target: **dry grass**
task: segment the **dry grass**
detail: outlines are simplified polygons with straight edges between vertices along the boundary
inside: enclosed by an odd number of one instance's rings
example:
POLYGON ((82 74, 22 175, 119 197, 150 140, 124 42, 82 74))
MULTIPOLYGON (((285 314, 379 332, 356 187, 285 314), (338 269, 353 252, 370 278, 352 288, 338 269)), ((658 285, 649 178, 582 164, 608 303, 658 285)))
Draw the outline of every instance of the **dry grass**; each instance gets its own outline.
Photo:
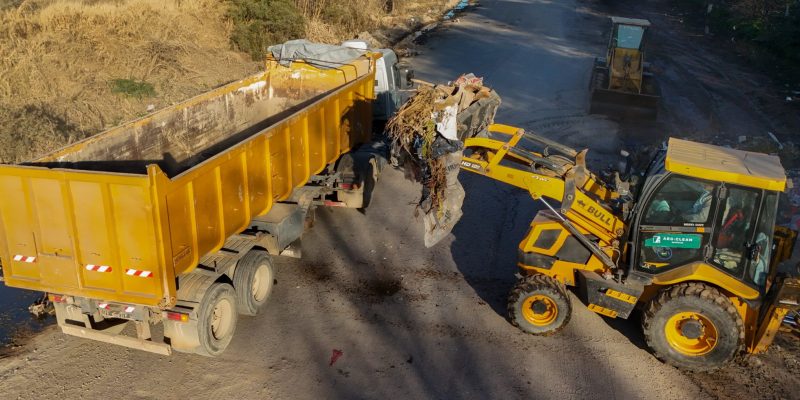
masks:
POLYGON ((0 147, 5 149, 0 155, 0 162, 20 161, 143 114, 150 104, 160 107, 176 102, 256 70, 259 64, 230 49, 229 38, 230 27, 224 20, 225 4, 216 0, 29 1, 0 13, 0 70, 5 71, 0 77, 0 147), (153 85, 159 98, 139 98, 112 93, 112 82, 117 79, 132 79, 153 85), (26 115, 37 121, 27 121, 26 115), (38 110, 32 114, 25 110, 38 110))
POLYGON ((336 43, 379 30, 383 31, 398 28, 413 28, 416 24, 429 22, 439 17, 445 9, 455 4, 455 0, 352 0, 348 1, 328 0, 296 0, 297 7, 307 19, 306 28, 307 38, 312 41, 324 43, 336 43), (415 17, 415 22, 410 22, 410 17, 415 17))
MULTIPOLYGON (((261 64, 252 61, 248 55, 231 50, 230 40, 232 25, 225 17, 228 3, 220 0, 0 0, 0 149, 0 162, 17 162, 29 159, 146 113, 149 105, 161 108, 254 72, 261 64), (114 83, 126 79, 153 87, 145 96, 131 96, 114 89, 114 83)), ((333 43, 356 36, 359 32, 402 23, 411 15, 429 17, 442 12, 448 2, 429 0, 396 0, 394 10, 388 13, 383 9, 384 0, 355 0, 348 2, 329 0, 296 0, 308 21, 307 36, 314 41, 333 43)))

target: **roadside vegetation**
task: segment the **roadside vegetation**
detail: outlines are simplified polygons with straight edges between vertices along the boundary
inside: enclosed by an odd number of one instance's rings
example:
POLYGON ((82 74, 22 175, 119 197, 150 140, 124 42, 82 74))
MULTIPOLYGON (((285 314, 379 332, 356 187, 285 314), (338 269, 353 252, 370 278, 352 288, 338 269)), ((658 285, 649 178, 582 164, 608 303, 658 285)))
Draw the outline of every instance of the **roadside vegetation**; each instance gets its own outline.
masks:
POLYGON ((440 12, 450 1, 374 0, 351 0, 347 1, 327 0, 230 0, 227 15, 233 26, 231 41, 234 47, 251 55, 255 61, 262 59, 269 45, 299 38, 306 38, 314 42, 327 43, 338 43, 357 35, 371 32, 382 27, 390 27, 396 16, 415 15, 427 11, 440 12))
POLYGON ((729 40, 754 63, 775 73, 783 81, 800 87, 800 1, 796 0, 674 0, 683 8, 689 12, 690 19, 697 23, 704 23, 710 33, 729 40))
POLYGON ((233 27, 231 41, 236 48, 251 55, 254 60, 259 60, 264 57, 268 46, 288 40, 305 37, 305 19, 292 0, 231 0, 227 16, 232 21, 233 27))
POLYGON ((372 37, 376 30, 399 31, 412 28, 438 15, 454 1, 427 0, 17 0, 0 0, 0 157, 0 162, 18 162, 30 159, 141 115, 154 108, 158 109, 255 72, 260 68, 267 47, 289 39, 304 38, 317 42, 332 43, 359 36, 377 45, 394 41, 391 35, 372 37))
POLYGON ((137 98, 152 97, 156 95, 155 89, 152 84, 143 81, 139 81, 132 79, 115 79, 110 82, 112 92, 128 96, 137 98))

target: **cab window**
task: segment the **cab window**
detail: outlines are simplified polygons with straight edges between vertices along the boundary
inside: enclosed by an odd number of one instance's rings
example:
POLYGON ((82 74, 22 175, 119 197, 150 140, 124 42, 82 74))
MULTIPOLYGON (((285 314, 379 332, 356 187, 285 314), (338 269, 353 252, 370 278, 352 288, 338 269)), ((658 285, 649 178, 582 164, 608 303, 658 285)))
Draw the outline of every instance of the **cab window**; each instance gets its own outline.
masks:
POLYGON ((748 281, 753 283, 760 288, 764 288, 769 271, 771 259, 773 239, 778 197, 775 193, 768 193, 765 197, 764 204, 756 226, 755 236, 752 242, 750 253, 751 258, 747 273, 745 277, 748 281))
POLYGON ((616 38, 617 42, 617 47, 629 49, 639 49, 644 32, 644 28, 640 26, 628 25, 619 25, 616 38))
POLYGON ((727 186, 726 191, 726 197, 721 201, 720 210, 715 226, 716 227, 713 241, 714 251, 711 262, 726 272, 738 278, 742 277, 747 257, 747 253, 755 226, 754 222, 758 212, 760 201, 760 192, 755 190, 732 186, 727 186))
POLYGON ((716 187, 715 183, 678 176, 671 176, 657 190, 652 196, 645 209, 644 224, 660 226, 669 225, 676 225, 703 226, 708 225, 715 201, 716 187))
POLYGON ((648 273, 660 273, 693 262, 704 260, 704 251, 711 238, 711 228, 716 200, 717 184, 683 176, 672 175, 665 178, 654 190, 644 204, 644 215, 640 224, 637 241, 639 246, 638 269, 648 273))

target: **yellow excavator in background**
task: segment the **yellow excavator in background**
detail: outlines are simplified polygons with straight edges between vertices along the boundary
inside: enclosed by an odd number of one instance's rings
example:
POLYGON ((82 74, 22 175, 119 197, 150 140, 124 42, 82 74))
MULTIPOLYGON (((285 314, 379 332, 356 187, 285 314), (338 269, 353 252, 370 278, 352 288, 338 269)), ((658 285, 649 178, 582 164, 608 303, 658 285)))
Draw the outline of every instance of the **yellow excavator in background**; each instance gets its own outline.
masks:
POLYGON ((650 22, 646 20, 617 17, 611 17, 612 29, 605 58, 595 58, 590 83, 591 98, 589 112, 623 117, 646 118, 656 119, 659 105, 660 95, 659 88, 650 70, 650 65, 644 59, 644 43, 650 22))
POLYGON ((698 371, 714 369, 733 359, 738 354, 763 352, 771 343, 786 313, 799 306, 800 281, 777 274, 777 264, 790 256, 797 233, 774 227, 780 193, 787 187, 786 175, 777 157, 672 138, 641 173, 631 173, 630 165, 603 179, 587 170, 585 162, 587 150, 579 151, 515 127, 496 124, 489 126, 491 135, 466 139, 461 168, 526 190, 546 207, 535 216, 525 237, 520 244, 518 264, 521 276, 508 297, 509 320, 527 334, 548 335, 561 331, 570 319, 572 307, 566 288, 570 285, 589 309, 610 318, 628 318, 637 306, 643 313, 642 323, 647 344, 658 358, 680 368, 698 371), (537 152, 521 146, 522 141, 543 148, 537 152))

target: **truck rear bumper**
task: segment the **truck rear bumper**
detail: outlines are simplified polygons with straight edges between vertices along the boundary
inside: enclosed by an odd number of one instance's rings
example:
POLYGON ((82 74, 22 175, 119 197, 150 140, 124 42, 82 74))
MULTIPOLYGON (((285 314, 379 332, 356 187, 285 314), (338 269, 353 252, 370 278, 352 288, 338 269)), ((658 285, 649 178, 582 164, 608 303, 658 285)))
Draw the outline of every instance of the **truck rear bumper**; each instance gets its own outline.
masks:
MULTIPOLYGON (((87 299, 76 299, 80 303, 84 303, 86 310, 82 309, 79 304, 68 304, 62 301, 54 301, 53 303, 58 324, 63 333, 87 339, 99 341, 163 355, 171 355, 172 350, 169 344, 152 341, 150 333, 150 320, 144 316, 141 320, 107 319, 103 318, 95 304, 87 299), (126 335, 122 333, 129 322, 136 326, 136 337, 126 335)), ((140 315, 149 315, 148 311, 140 315)))
POLYGON ((62 332, 66 334, 83 338, 117 345, 167 356, 171 355, 172 350, 168 344, 149 341, 127 336, 106 333, 92 329, 71 325, 61 325, 62 332))

